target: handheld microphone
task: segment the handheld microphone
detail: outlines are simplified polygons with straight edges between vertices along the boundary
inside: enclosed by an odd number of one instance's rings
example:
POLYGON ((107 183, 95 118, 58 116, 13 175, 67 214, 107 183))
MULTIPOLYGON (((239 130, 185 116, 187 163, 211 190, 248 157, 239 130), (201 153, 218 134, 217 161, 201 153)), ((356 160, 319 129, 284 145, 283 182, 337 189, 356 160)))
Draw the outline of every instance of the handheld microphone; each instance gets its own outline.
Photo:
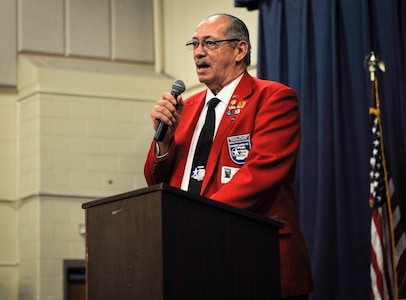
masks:
MULTIPOLYGON (((171 95, 172 95, 176 101, 178 96, 185 91, 185 85, 183 81, 181 80, 176 80, 172 85, 171 95)), ((168 125, 161 121, 160 122, 157 129, 155 133, 154 139, 157 141, 162 142, 168 128, 168 125)))

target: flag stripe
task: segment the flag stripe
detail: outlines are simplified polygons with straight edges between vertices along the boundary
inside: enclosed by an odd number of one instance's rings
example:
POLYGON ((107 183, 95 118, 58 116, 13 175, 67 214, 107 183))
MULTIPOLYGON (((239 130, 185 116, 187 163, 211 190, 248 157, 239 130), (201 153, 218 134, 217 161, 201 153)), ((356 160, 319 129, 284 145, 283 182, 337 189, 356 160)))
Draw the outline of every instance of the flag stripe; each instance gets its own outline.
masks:
POLYGON ((384 279, 382 275, 383 273, 383 259, 381 251, 375 251, 375 249, 380 249, 382 248, 380 239, 382 235, 381 233, 382 229, 380 220, 381 218, 380 214, 376 211, 374 211, 372 220, 371 225, 371 241, 372 249, 371 258, 372 256, 371 265, 371 273, 372 279, 375 284, 372 285, 373 299, 381 299, 381 295, 383 294, 383 281, 384 279))

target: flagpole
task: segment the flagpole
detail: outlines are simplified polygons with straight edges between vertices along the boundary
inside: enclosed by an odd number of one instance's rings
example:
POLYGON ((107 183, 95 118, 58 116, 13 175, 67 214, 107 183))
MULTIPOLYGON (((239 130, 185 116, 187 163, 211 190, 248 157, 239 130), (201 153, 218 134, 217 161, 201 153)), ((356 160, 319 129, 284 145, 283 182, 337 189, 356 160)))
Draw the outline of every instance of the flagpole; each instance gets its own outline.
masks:
MULTIPOLYGON (((395 242, 393 221, 392 216, 392 211, 391 198, 389 186, 389 177, 387 172, 386 159, 384 149, 381 120, 380 113, 380 105, 378 89, 378 79, 376 73, 378 68, 383 72, 385 72, 385 65, 382 59, 378 56, 371 50, 371 54, 366 57, 364 62, 366 67, 368 64, 368 69, 370 73, 371 89, 371 100, 370 114, 375 116, 377 120, 380 134, 380 147, 382 159, 382 163, 384 174, 385 191, 387 210, 388 214, 387 215, 389 226, 390 232, 391 254, 391 258, 393 274, 393 279, 395 294, 396 299, 398 299, 399 289, 398 291, 397 278, 396 263, 395 259, 396 255, 396 249, 395 242)), ((375 203, 374 199, 370 199, 370 205, 373 209, 377 209, 378 203, 375 203)))

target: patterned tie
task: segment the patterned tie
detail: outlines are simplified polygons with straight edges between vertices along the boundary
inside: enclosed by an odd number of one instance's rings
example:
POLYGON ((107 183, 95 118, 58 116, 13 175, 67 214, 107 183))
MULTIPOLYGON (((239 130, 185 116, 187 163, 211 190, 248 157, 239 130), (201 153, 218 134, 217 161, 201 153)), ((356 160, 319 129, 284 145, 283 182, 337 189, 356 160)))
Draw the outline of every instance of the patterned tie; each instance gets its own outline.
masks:
POLYGON ((215 107, 221 100, 214 98, 208 102, 208 109, 204 125, 201 131, 197 144, 193 160, 192 171, 189 183, 188 191, 199 195, 201 188, 206 169, 206 165, 210 150, 212 145, 215 125, 215 107))

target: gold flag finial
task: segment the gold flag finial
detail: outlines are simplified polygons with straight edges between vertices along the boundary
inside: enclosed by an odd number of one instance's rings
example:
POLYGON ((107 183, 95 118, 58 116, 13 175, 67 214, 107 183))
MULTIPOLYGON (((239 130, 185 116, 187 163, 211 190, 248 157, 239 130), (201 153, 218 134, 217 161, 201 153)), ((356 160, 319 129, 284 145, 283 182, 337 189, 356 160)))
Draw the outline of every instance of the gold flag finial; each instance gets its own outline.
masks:
POLYGON ((377 67, 383 72, 385 72, 385 65, 383 60, 377 55, 372 51, 371 52, 368 56, 366 56, 364 63, 365 67, 367 67, 368 66, 370 74, 371 81, 375 81, 375 79, 377 67))

